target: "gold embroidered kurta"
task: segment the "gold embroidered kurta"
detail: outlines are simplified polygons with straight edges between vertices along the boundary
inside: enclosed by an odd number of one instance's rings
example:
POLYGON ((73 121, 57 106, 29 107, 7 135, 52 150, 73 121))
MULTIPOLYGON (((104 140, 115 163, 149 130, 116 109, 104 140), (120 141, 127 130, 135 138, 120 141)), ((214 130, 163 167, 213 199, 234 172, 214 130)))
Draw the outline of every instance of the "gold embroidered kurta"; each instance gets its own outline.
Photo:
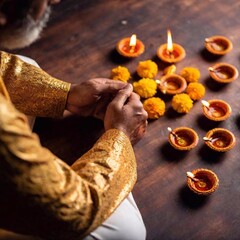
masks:
MULTIPOLYGON (((30 131, 25 115, 16 110, 12 103, 7 100, 0 86, 0 227, 20 233, 38 236, 48 239, 81 239, 107 219, 130 192, 136 180, 136 163, 134 153, 130 141, 124 133, 115 129, 108 130, 87 153, 80 158, 70 167, 47 149, 41 146, 38 136, 30 131)), ((1 52, 1 76, 6 84, 12 101, 17 108, 25 113, 45 116, 60 116, 64 110, 69 89, 69 84, 53 78, 40 69, 25 63, 15 56, 1 52)))

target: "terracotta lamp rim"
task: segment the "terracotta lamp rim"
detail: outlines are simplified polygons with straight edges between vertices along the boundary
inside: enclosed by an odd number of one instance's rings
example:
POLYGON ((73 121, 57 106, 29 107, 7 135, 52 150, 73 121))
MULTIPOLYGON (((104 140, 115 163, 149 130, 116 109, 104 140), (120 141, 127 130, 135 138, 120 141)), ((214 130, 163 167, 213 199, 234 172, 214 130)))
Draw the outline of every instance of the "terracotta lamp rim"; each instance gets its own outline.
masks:
POLYGON ((239 75, 238 69, 233 65, 228 63, 223 62, 221 63, 217 63, 213 65, 213 66, 209 68, 209 73, 212 79, 216 81, 216 82, 223 83, 229 83, 237 79, 239 75))
POLYGON ((205 138, 208 139, 209 139, 209 141, 205 141, 205 144, 211 149, 215 151, 222 152, 226 152, 232 149, 236 144, 236 139, 233 133, 230 131, 224 128, 215 128, 207 132, 205 138))
POLYGON ((216 191, 219 186, 219 179, 217 175, 212 171, 208 169, 200 168, 193 170, 190 172, 194 175, 194 179, 187 177, 187 184, 190 190, 199 195, 204 195, 206 196, 211 194, 215 191, 216 191), (201 182, 202 180, 205 185, 206 183, 206 187, 204 189, 203 185, 204 186, 203 184, 201 189, 201 182))
POLYGON ((160 80, 160 84, 158 84, 158 89, 165 94, 173 95, 181 93, 187 88, 187 83, 185 79, 179 75, 177 74, 172 73, 170 74, 169 74, 162 76, 160 80))
POLYGON ((172 130, 173 133, 170 132, 169 135, 169 139, 168 137, 169 142, 175 149, 183 151, 188 151, 192 149, 198 145, 199 139, 198 135, 192 128, 186 127, 178 127, 172 130))
POLYGON ((232 112, 231 106, 225 101, 220 99, 213 99, 206 101, 210 104, 209 105, 208 107, 203 105, 202 106, 204 116, 213 121, 223 121, 229 118, 232 112))
POLYGON ((179 62, 185 58, 186 54, 185 50, 180 44, 174 43, 173 42, 173 47, 174 51, 176 51, 177 56, 172 58, 170 58, 164 55, 164 52, 168 51, 167 50, 167 43, 163 44, 157 49, 157 54, 158 58, 165 62, 170 63, 175 63, 179 62))
POLYGON ((124 50, 124 46, 129 46, 130 41, 130 37, 127 37, 122 39, 117 43, 116 48, 117 52, 121 55, 125 57, 132 58, 134 58, 140 56, 145 51, 145 47, 142 41, 138 39, 136 39, 136 45, 137 49, 136 51, 131 53, 127 51, 124 50))
POLYGON ((219 35, 216 35, 209 37, 205 39, 205 46, 208 51, 213 54, 218 55, 224 55, 231 51, 233 47, 233 45, 232 43, 227 37, 219 35))

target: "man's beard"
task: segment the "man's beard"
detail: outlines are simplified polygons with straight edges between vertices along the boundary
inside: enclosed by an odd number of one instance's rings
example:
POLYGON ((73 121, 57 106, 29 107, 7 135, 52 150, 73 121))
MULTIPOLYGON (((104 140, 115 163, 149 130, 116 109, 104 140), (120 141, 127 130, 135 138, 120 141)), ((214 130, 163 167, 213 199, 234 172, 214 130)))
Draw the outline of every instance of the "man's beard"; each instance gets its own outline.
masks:
POLYGON ((46 25, 47 22, 49 18, 50 12, 51 12, 50 7, 47 7, 46 11, 45 12, 41 18, 37 21, 36 21, 28 14, 25 18, 17 20, 16 22, 10 24, 3 27, 0 27, 0 48, 3 49, 10 49, 8 50, 23 48, 28 46, 39 38, 42 30, 46 25))

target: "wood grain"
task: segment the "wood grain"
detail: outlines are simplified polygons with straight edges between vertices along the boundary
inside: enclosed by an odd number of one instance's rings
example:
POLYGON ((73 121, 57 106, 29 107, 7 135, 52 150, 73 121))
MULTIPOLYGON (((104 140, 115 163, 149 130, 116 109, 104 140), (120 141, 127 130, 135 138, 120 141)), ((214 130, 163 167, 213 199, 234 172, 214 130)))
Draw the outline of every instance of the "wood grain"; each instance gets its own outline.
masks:
MULTIPOLYGON (((199 68, 201 75, 200 81, 206 88, 206 95, 204 99, 220 98, 226 101, 231 105, 233 112, 229 120, 219 123, 214 123, 203 117, 200 102, 195 102, 192 110, 186 115, 178 114, 171 109, 171 98, 158 93, 158 96, 165 100, 167 108, 166 115, 155 121, 150 121, 146 136, 134 147, 138 163, 138 181, 133 192, 147 228, 147 240, 183 240, 187 239, 202 240, 208 239, 215 240, 233 240, 240 239, 240 207, 239 203, 240 195, 239 127, 240 123, 239 100, 240 83, 238 79, 231 84, 219 85, 209 77, 208 68, 216 62, 226 62, 234 65, 239 69, 240 49, 239 13, 240 7, 240 2, 236 0, 208 0, 204 1, 190 0, 181 0, 177 1, 163 0, 159 1, 151 0, 140 1, 136 0, 111 0, 85 0, 81 1, 67 0, 56 5, 53 9, 50 21, 44 30, 40 39, 30 47, 13 52, 28 56, 36 60, 42 68, 55 77, 74 83, 81 82, 94 77, 109 77, 112 68, 119 65, 128 67, 133 76, 132 81, 137 81, 136 68, 139 61, 151 59, 156 61, 160 69, 158 77, 160 77, 166 64, 157 59, 156 54, 157 48, 167 40, 166 32, 167 28, 171 29, 174 42, 181 44, 186 50, 186 58, 177 64, 177 73, 185 66, 191 66, 199 68), (186 172, 199 167, 213 170, 218 176, 220 180, 219 190, 209 197, 200 197, 191 193, 186 186, 186 172), (225 127, 234 133, 237 139, 237 146, 229 152, 219 154, 208 149, 202 140, 208 130, 216 127, 225 127), (174 150, 169 144, 167 127, 175 128, 181 126, 187 126, 192 128, 198 133, 200 140, 197 148, 185 153, 174 150), (146 51, 140 57, 130 60, 121 57, 116 53, 115 45, 121 38, 130 36, 134 33, 144 42, 146 51), (225 56, 216 58, 207 52, 204 48, 204 39, 213 35, 223 35, 229 38, 233 44, 233 50, 225 56), (123 24, 123 19, 128 24, 123 24)), ((78 157, 90 148, 103 131, 102 123, 93 119, 81 119, 71 116, 61 119, 37 119, 34 130, 39 134, 43 145, 70 164, 78 157)))

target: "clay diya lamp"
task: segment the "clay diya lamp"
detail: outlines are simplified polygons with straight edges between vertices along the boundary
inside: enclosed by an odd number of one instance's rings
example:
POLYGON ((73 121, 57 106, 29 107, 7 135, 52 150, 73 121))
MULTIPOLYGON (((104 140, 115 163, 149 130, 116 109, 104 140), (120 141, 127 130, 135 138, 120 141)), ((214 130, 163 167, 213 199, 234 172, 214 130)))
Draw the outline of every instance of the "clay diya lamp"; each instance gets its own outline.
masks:
POLYGON ((213 171, 206 169, 199 168, 201 169, 196 169, 191 172, 187 172, 187 184, 190 190, 199 195, 209 195, 216 191, 219 185, 219 180, 217 176, 213 171))
POLYGON ((180 61, 185 58, 186 54, 185 50, 181 45, 174 43, 172 43, 172 39, 170 30, 168 30, 167 33, 168 38, 167 39, 167 43, 163 44, 158 48, 157 52, 157 56, 163 61, 169 63, 175 63, 180 61))
POLYGON ((213 150, 220 152, 225 152, 231 150, 236 144, 236 139, 233 133, 226 129, 222 128, 215 128, 211 130, 210 130, 203 139, 208 147, 212 149, 213 150))
POLYGON ((127 57, 132 58, 137 57, 143 53, 145 49, 145 47, 143 43, 138 39, 137 38, 135 34, 134 33, 131 37, 125 38, 121 40, 117 43, 116 49, 119 54, 125 57, 127 57))
POLYGON ((158 85, 158 89, 165 94, 175 95, 176 94, 182 93, 186 89, 187 85, 187 83, 185 79, 179 75, 175 74, 167 74, 169 75, 165 75, 160 79, 162 80, 156 80, 156 81, 158 85))
POLYGON ((211 36, 213 37, 206 38, 205 41, 205 46, 208 51, 213 54, 218 55, 223 55, 231 51, 233 47, 232 42, 227 38, 223 36, 211 36))
POLYGON ((231 114, 232 110, 229 104, 226 102, 222 100, 217 99, 213 99, 211 100, 207 100, 209 101, 202 100, 202 104, 203 114, 209 119, 215 121, 223 121, 229 118, 231 114))
POLYGON ((168 126, 169 136, 169 142, 175 149, 180 150, 187 151, 193 149, 198 144, 199 138, 197 134, 193 129, 186 127, 180 127, 176 128, 173 130, 169 127, 168 126))
POLYGON ((229 83, 237 79, 239 74, 237 68, 234 66, 230 64, 226 63, 218 63, 208 68, 210 76, 216 81, 220 83, 229 83))

